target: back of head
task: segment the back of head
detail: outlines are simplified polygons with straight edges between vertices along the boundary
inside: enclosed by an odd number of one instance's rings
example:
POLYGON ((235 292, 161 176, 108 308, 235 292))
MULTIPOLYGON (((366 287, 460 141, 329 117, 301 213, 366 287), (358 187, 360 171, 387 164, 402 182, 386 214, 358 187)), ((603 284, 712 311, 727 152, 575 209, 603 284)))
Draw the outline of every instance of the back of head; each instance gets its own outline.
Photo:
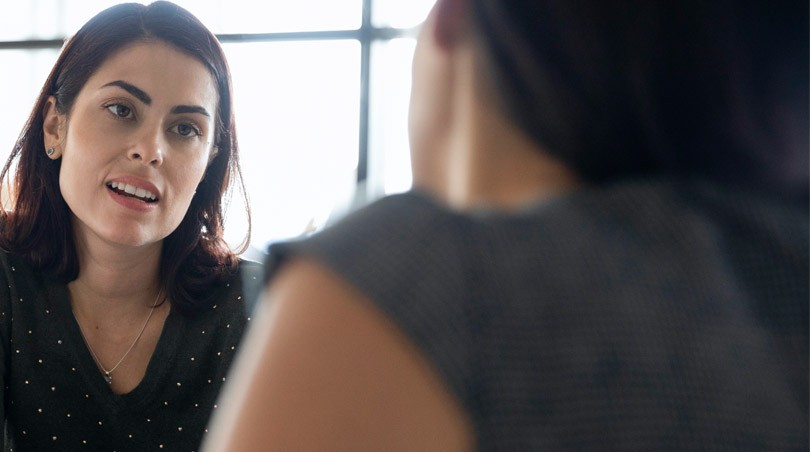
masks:
POLYGON ((492 70, 491 74, 507 112, 515 122, 548 151, 592 183, 607 183, 624 178, 660 174, 705 178, 800 199, 808 196, 808 6, 807 2, 715 1, 671 1, 527 0, 505 2, 498 0, 471 0, 472 14, 492 70))

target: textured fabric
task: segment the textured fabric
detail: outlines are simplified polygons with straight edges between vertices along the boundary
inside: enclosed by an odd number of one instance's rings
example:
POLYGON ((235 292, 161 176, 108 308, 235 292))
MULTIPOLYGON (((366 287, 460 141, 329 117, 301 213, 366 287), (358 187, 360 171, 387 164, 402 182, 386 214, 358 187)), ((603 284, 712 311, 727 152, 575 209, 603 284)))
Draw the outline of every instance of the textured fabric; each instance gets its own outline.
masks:
POLYGON ((794 205, 696 182, 660 180, 628 182, 609 187, 588 189, 511 214, 483 211, 464 214, 450 211, 422 194, 408 193, 385 198, 309 239, 271 246, 266 268, 268 279, 292 255, 305 255, 320 260, 368 296, 374 305, 392 319, 427 357, 466 410, 474 424, 479 451, 559 451, 808 450, 808 206, 794 205))
MULTIPOLYGON (((18 257, 2 253, 0 257, 0 344, 2 348, 3 405, 6 423, 6 449, 20 452, 65 451, 193 451, 197 450, 246 323, 240 275, 236 273, 221 291, 220 301, 208 311, 189 319, 174 311, 170 312, 143 380, 132 392, 119 396, 112 392, 94 362, 71 311, 67 287, 34 272, 18 257)), ((243 261, 239 269, 246 279, 261 278, 260 264, 243 261)))

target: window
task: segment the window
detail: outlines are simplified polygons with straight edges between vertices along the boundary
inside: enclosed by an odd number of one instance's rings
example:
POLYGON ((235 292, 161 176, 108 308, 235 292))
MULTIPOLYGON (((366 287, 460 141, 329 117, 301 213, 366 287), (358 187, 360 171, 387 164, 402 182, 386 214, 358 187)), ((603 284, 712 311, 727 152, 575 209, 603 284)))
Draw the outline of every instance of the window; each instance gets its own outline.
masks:
MULTIPOLYGON (((404 190, 411 186, 406 123, 415 28, 424 19, 434 0, 313 0, 255 2, 250 0, 179 0, 175 1, 199 17, 220 39, 232 67, 235 108, 244 176, 253 213, 253 248, 262 249, 267 243, 321 228, 347 210, 353 203, 404 190)), ((34 0, 27 2, 6 2, 0 5, 0 83, 0 158, 6 159, 64 40, 98 11, 119 2, 99 0, 34 0)), ((243 237, 245 220, 238 204, 230 210, 227 221, 228 240, 235 246, 243 237)))

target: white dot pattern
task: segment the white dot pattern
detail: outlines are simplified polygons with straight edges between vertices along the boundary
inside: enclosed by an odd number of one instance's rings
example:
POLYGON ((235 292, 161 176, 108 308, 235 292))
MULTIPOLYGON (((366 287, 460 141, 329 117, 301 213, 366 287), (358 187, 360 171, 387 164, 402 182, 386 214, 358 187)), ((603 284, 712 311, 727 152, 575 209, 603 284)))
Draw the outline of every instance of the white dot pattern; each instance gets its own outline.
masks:
POLYGON ((776 208, 770 198, 753 200, 746 195, 678 178, 677 182, 640 180, 591 189, 506 216, 487 207, 472 214, 449 211, 416 192, 391 196, 355 214, 336 227, 305 240, 272 245, 269 262, 287 262, 300 255, 320 261, 360 291, 412 341, 474 418, 478 450, 767 450, 808 450, 807 382, 808 345, 808 217, 806 200, 793 204, 798 210, 776 208))
MULTIPOLYGON (((7 403, 5 415, 8 421, 8 432, 15 442, 15 450, 74 450, 111 451, 150 450, 193 451, 198 450, 211 411, 216 408, 216 400, 228 369, 238 349, 237 345, 247 323, 239 284, 227 283, 214 310, 187 319, 174 310, 167 320, 152 362, 141 384, 130 394, 118 395, 111 392, 94 363, 70 315, 65 286, 37 289, 29 293, 17 293, 17 287, 32 287, 28 281, 34 278, 28 266, 17 262, 9 273, 0 271, 0 277, 10 278, 7 284, 0 283, 0 288, 8 287, 7 296, 0 294, 0 311, 6 319, 0 325, 1 332, 14 343, 8 380, 4 382, 7 403)), ((260 274, 259 265, 242 263, 241 268, 260 274)), ((0 253, 0 265, 9 268, 7 255, 0 253)))

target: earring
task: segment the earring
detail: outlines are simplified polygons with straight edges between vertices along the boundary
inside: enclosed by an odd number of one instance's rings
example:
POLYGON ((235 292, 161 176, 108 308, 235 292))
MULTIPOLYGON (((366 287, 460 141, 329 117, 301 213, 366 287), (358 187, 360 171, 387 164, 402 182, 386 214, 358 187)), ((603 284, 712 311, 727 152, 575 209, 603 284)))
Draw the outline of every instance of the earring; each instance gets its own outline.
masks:
POLYGON ((48 156, 52 156, 55 152, 54 148, 51 147, 46 150, 46 153, 48 156))

